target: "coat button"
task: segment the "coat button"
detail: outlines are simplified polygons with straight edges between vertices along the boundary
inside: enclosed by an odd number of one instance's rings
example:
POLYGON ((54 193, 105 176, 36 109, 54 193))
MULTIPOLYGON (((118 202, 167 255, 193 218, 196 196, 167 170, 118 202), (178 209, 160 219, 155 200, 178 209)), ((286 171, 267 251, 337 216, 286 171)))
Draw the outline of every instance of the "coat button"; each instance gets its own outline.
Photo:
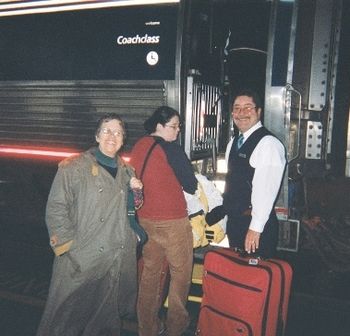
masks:
POLYGON ((104 222, 104 218, 101 218, 100 221, 103 222, 104 222))
POLYGON ((104 247, 102 245, 99 249, 99 252, 103 252, 104 251, 104 247))

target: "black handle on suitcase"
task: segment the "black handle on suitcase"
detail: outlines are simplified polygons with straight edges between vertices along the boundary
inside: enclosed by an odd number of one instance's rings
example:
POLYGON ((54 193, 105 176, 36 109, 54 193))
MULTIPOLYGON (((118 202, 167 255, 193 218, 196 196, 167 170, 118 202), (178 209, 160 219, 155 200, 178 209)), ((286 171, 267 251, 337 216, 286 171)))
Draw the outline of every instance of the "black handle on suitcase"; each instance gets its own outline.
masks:
POLYGON ((249 253, 242 249, 236 248, 234 248, 235 252, 238 252, 240 257, 247 258, 251 259, 249 263, 250 264, 257 264, 259 260, 263 260, 264 259, 260 256, 258 251, 251 253, 249 253))

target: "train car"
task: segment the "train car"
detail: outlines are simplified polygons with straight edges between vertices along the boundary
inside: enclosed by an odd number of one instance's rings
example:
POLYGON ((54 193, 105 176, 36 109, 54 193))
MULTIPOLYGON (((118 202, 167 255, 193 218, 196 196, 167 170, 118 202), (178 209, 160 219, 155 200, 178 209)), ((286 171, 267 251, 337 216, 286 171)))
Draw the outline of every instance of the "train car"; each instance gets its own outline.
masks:
POLYGON ((349 58, 349 2, 341 0, 223 0, 63 1, 13 1, 0 4, 0 166, 2 223, 25 217, 42 224, 41 216, 57 161, 64 157, 83 150, 92 145, 94 125, 99 116, 106 112, 118 112, 127 123, 128 139, 123 153, 126 157, 133 144, 143 133, 143 122, 157 106, 167 104, 181 111, 183 126, 180 141, 190 159, 208 176, 220 182, 225 174, 220 165, 226 144, 234 132, 230 110, 230 98, 242 87, 252 87, 264 97, 264 124, 285 144, 288 155, 288 166, 276 206, 281 224, 280 248, 297 252, 301 219, 322 210, 323 196, 327 195, 334 211, 344 210, 348 202, 349 152, 349 58), (339 188, 323 188, 330 181, 337 181, 339 188), (342 199, 336 198, 340 190, 344 191, 342 199), (24 211, 39 208, 30 215, 24 211))
MULTIPOLYGON (((195 167, 212 180, 223 191, 225 174, 224 154, 226 145, 235 132, 231 114, 231 101, 236 92, 245 87, 253 88, 264 98, 263 123, 285 144, 288 164, 276 205, 280 226, 279 249, 282 256, 298 261, 293 282, 291 306, 295 323, 285 335, 330 334, 336 330, 339 335, 348 335, 349 267, 350 216, 348 208, 350 193, 350 124, 349 117, 350 95, 350 2, 346 0, 63 0, 0 1, 0 256, 13 256, 10 260, 10 272, 26 258, 39 261, 24 276, 15 274, 10 282, 0 281, 0 285, 16 281, 13 287, 26 293, 37 284, 39 264, 44 264, 46 277, 52 258, 44 219, 47 197, 59 160, 89 148, 94 140, 94 127, 99 117, 106 112, 117 112, 127 124, 127 140, 122 154, 126 158, 135 141, 144 134, 143 122, 158 106, 166 104, 180 111, 183 125, 179 141, 195 167), (342 307, 337 300, 324 301, 307 295, 324 291, 324 283, 339 274, 334 286, 339 291, 338 298, 347 300, 342 307), (304 253, 304 248, 313 250, 311 255, 304 253), (302 287, 302 296, 294 295, 302 287), (26 278, 31 271, 35 275, 30 279, 26 278), (318 289, 317 280, 324 282, 318 289), (327 278, 319 274, 323 270, 327 278)), ((41 291, 41 299, 45 298, 45 291, 41 291)))

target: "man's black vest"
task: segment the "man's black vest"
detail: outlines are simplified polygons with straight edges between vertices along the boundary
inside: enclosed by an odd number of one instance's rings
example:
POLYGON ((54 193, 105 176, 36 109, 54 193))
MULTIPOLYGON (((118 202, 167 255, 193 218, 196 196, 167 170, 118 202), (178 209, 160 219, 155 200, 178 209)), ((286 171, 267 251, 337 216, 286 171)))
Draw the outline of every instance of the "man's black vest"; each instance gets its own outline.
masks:
POLYGON ((224 198, 223 202, 226 213, 230 216, 234 216, 235 217, 240 216, 245 212, 251 208, 251 203, 252 181, 255 169, 249 165, 249 160, 252 153, 261 139, 267 135, 272 135, 266 128, 262 127, 252 133, 242 146, 241 148, 237 150, 237 141, 238 137, 236 136, 233 142, 228 161, 228 171, 226 176, 225 191, 223 197, 224 198))

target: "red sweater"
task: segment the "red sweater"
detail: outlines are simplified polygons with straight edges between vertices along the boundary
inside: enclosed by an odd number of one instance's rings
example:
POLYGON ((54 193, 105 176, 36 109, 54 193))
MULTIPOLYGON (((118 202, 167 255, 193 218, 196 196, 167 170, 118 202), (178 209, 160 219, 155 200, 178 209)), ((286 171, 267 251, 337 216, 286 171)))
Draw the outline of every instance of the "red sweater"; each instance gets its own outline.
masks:
MULTIPOLYGON (((138 212, 138 217, 154 220, 167 220, 184 218, 188 216, 186 204, 182 188, 176 177, 172 168, 169 164, 165 153, 162 147, 158 143, 153 150, 146 165, 142 179, 144 187, 144 204, 138 212)), ((148 151, 154 140, 152 137, 147 136, 140 139, 135 145, 131 154, 131 165, 135 167, 137 176, 139 176, 148 151)))

